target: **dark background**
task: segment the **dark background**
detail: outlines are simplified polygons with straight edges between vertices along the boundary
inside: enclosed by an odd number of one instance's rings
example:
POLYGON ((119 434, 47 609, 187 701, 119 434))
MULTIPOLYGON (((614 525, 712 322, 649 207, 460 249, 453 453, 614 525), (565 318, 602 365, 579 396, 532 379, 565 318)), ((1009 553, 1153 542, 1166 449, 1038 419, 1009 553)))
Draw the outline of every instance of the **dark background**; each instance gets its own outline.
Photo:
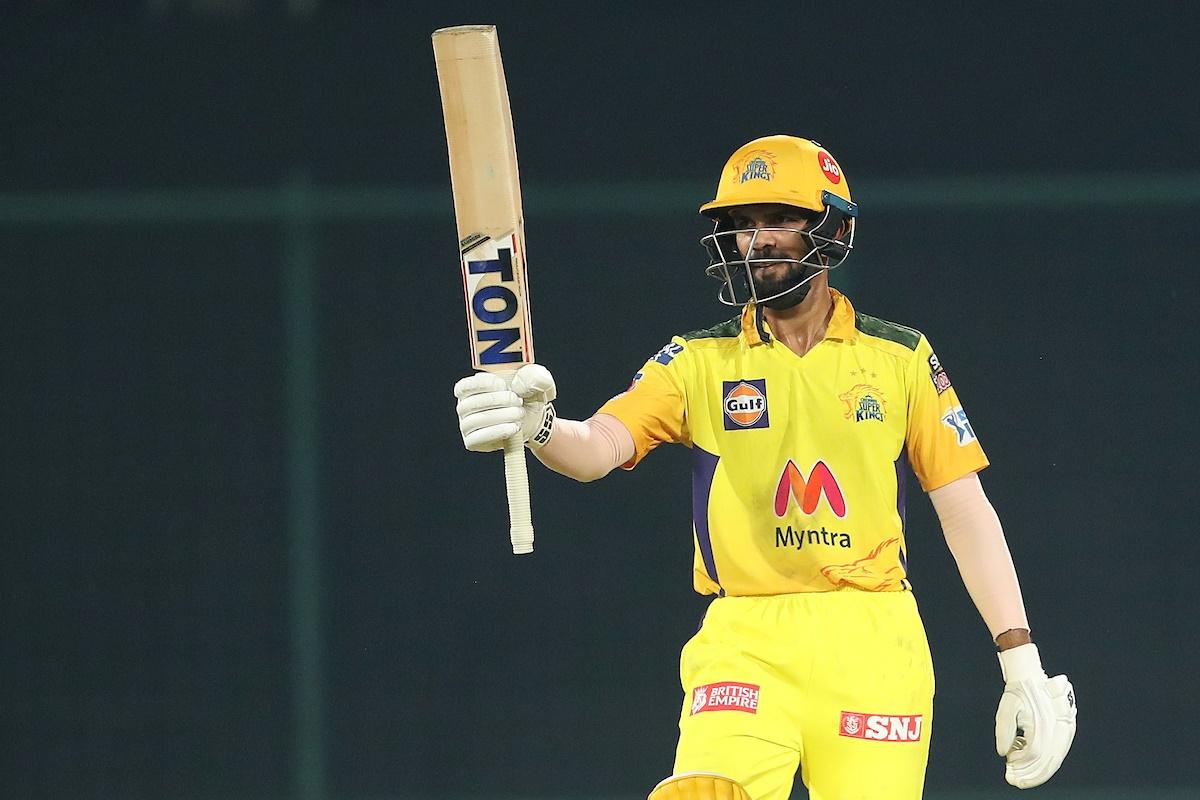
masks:
MULTIPOLYGON (((677 654, 705 607, 690 590, 688 459, 682 447, 659 451, 638 470, 584 486, 531 465, 537 553, 510 555, 499 459, 462 451, 449 388, 469 365, 441 116, 429 36, 436 27, 485 21, 499 25, 522 162, 538 357, 556 373, 562 416, 587 417, 672 335, 729 317, 704 275, 696 206, 710 197, 724 159, 745 140, 780 131, 814 137, 838 156, 862 209, 856 253, 834 279, 863 311, 921 328, 938 349, 993 463, 982 480, 1005 525, 1047 670, 1069 672, 1082 703, 1075 750, 1040 798, 1168 796, 1153 789, 1200 785, 1191 729, 1196 718, 1195 484, 1197 472, 1196 280, 1200 175, 1197 28, 1181 4, 923 5, 720 4, 603 6, 149 0, 89 10, 55 1, 9 6, 0 19, 0 528, 1 795, 26 798, 639 797, 670 771, 679 701, 677 654)), ((1001 682, 987 633, 960 584, 927 500, 910 492, 909 564, 938 667, 937 723, 927 784, 932 797, 1006 788, 989 740, 1001 682)))

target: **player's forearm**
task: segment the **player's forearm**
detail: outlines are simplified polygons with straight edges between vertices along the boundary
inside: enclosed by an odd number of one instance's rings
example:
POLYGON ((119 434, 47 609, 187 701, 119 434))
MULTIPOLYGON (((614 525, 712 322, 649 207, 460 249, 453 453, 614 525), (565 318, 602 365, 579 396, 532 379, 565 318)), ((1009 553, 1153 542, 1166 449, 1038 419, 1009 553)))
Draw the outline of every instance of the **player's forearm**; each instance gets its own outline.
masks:
POLYGON ((583 482, 592 481, 605 476, 613 469, 629 460, 634 455, 634 441, 628 429, 613 416, 601 414, 584 421, 557 418, 554 422, 549 440, 534 452, 540 461, 554 471, 583 482))
POLYGON ((992 636, 1001 647, 1011 647, 1028 641, 1028 622, 1015 569, 999 519, 983 491, 977 475, 972 474, 929 493, 948 544, 955 559, 964 584, 992 636))

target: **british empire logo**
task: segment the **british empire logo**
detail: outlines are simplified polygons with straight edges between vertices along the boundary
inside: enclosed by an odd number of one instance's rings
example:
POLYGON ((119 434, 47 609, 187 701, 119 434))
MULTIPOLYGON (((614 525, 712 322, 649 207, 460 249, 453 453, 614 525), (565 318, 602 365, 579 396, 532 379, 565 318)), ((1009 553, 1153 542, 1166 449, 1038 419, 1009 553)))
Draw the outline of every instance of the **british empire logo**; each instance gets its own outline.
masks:
POLYGON ((693 700, 691 710, 692 716, 703 712, 718 711, 738 711, 751 714, 757 714, 760 695, 760 686, 755 684, 726 681, 696 687, 693 691, 693 700))

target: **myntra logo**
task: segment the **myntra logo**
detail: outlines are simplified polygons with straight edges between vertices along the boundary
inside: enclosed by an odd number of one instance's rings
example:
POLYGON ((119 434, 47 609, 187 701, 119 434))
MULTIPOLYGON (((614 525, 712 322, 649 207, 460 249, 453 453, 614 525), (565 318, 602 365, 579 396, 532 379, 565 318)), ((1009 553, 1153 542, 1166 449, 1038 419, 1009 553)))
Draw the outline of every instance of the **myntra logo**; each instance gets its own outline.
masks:
POLYGON ((845 498, 837 480, 827 465, 821 459, 815 463, 807 479, 793 461, 789 459, 780 476, 775 495, 774 510, 777 517, 783 518, 788 511, 790 499, 794 499, 804 514, 810 515, 816 512, 823 495, 836 517, 844 518, 847 512, 845 498))

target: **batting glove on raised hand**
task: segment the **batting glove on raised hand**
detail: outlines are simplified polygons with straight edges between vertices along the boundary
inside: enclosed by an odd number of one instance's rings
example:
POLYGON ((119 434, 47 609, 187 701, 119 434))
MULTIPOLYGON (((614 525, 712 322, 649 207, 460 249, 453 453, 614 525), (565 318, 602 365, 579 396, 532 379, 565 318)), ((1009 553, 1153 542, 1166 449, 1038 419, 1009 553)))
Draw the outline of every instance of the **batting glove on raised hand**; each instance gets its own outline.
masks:
POLYGON ((1038 786, 1054 775, 1067 755, 1075 735, 1077 711, 1073 687, 1065 674, 1048 678, 1042 667, 1036 645, 1029 643, 998 653, 1005 685, 996 716, 996 748, 999 755, 1006 758, 1006 781, 1014 786, 1023 789, 1038 786))
POLYGON ((527 364, 514 373, 504 374, 481 372, 459 380, 454 386, 460 430, 466 450, 485 452, 503 449, 505 440, 519 433, 526 444, 535 450, 549 441, 555 417, 552 401, 556 396, 556 386, 551 373, 540 364, 527 364))

